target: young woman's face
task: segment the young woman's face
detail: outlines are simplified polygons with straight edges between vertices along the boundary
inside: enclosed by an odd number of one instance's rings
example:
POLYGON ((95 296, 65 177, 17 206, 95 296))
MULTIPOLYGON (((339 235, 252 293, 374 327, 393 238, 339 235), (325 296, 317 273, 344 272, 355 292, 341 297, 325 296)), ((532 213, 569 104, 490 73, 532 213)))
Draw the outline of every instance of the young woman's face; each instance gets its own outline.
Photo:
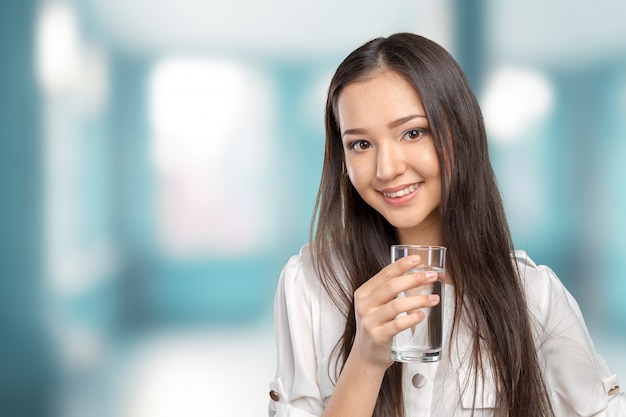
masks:
POLYGON ((341 133, 347 171, 352 184, 363 199, 397 229, 402 243, 411 244, 441 244, 441 238, 438 209, 441 197, 440 167, 437 153, 429 128, 429 123, 420 98, 411 84, 395 72, 385 71, 365 80, 348 84, 340 94, 337 103, 337 117, 341 133))

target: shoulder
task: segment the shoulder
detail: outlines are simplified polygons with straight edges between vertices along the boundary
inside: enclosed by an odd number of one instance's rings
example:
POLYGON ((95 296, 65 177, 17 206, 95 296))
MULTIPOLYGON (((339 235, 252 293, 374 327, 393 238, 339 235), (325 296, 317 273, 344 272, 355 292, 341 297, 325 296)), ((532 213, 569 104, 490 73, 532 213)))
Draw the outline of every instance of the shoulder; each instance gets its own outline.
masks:
POLYGON ((604 360, 596 351, 581 311, 576 301, 556 275, 549 267, 535 264, 523 251, 515 251, 515 259, 526 295, 530 314, 532 318, 539 358, 544 367, 544 371, 553 399, 559 399, 553 403, 556 415, 623 415, 624 397, 611 396, 611 388, 617 385, 617 375, 610 370, 604 360))
POLYGON ((539 304, 543 309, 549 307, 550 298, 557 293, 561 293, 566 290, 562 283, 552 269, 545 265, 539 265, 534 262, 525 251, 520 250, 516 250, 513 255, 517 271, 528 300, 539 304))
POLYGON ((565 289, 552 269, 544 265, 537 265, 528 255, 525 251, 517 250, 514 254, 516 266, 527 300, 530 313, 543 324, 549 315, 549 311, 553 303, 552 299, 555 293, 561 292, 565 289))
POLYGON ((552 321, 555 317, 565 315, 582 319, 582 315, 580 311, 577 303, 553 270, 549 267, 545 265, 538 265, 531 259, 525 251, 514 251, 514 256, 515 262, 526 297, 530 312, 536 319, 545 324, 548 320, 552 321))
POLYGON ((310 244, 304 244, 297 255, 292 255, 284 267, 280 279, 280 285, 295 285, 309 287, 317 287, 320 283, 314 265, 310 244))
POLYGON ((310 244, 305 244, 301 249, 298 254, 291 256, 283 268, 276 291, 275 305, 285 305, 292 308, 310 308, 315 305, 320 303, 322 295, 322 285, 315 268, 310 244))
POLYGON ((315 348, 319 358, 328 356, 341 333, 345 319, 325 289, 321 279, 316 269, 310 244, 306 244, 301 249, 299 253, 291 257, 285 266, 281 275, 276 292, 274 310, 276 324, 289 320, 292 331, 296 327, 301 331, 312 335, 311 343, 315 348))

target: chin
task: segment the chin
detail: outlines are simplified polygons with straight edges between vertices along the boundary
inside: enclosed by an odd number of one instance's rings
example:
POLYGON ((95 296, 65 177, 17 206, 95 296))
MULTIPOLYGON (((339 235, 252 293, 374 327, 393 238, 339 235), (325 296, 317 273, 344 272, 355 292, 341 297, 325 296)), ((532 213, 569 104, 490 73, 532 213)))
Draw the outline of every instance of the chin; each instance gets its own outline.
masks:
POLYGON ((431 234, 440 228, 439 218, 438 214, 435 216, 421 217, 417 216, 413 216, 409 219, 405 218, 401 219, 397 218, 385 217, 391 226, 400 231, 402 230, 407 231, 413 231, 413 233, 418 233, 431 234))

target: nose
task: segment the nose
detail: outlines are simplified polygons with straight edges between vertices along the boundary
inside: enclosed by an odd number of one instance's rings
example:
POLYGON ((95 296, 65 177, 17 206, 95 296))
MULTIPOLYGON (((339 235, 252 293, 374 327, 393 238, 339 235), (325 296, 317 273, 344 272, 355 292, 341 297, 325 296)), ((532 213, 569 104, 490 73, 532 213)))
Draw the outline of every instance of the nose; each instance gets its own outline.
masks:
POLYGON ((393 143, 386 143, 378 147, 377 160, 377 168, 376 175, 379 180, 384 181, 388 181, 393 179, 405 171, 406 167, 402 152, 399 148, 399 144, 391 142, 393 143))

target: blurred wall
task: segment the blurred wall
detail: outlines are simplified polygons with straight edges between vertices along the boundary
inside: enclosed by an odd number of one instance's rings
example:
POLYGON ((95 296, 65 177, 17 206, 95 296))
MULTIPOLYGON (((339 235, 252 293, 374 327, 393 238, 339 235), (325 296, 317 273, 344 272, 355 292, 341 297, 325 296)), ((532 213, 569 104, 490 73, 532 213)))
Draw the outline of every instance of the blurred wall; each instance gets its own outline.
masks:
POLYGON ((39 308, 42 302, 41 263, 41 210, 42 206, 40 117, 39 94, 34 74, 34 63, 32 53, 34 21, 37 5, 33 0, 12 3, 1 2, 0 10, 0 244, 0 415, 39 416, 50 412, 54 398, 53 388, 56 377, 51 351, 52 346, 46 335, 39 308))

